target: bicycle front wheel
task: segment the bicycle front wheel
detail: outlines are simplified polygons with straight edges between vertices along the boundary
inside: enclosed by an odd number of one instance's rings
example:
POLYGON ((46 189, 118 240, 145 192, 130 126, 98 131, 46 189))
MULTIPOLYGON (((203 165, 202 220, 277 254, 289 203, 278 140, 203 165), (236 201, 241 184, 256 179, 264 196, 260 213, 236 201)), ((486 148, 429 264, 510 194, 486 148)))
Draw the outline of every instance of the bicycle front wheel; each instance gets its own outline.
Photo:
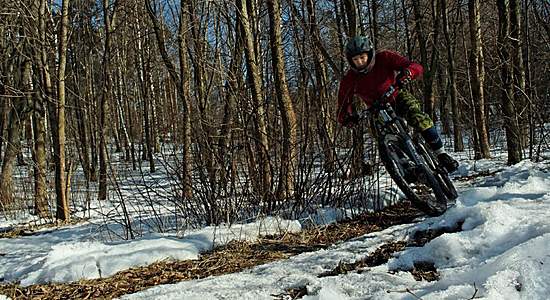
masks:
POLYGON ((430 170, 438 182, 448 201, 455 200, 458 196, 456 189, 452 181, 449 176, 448 172, 440 165, 434 153, 430 150, 425 141, 421 136, 417 136, 417 138, 415 141, 417 146, 418 152, 424 160, 427 166, 430 170))
POLYGON ((410 153, 417 150, 407 147, 406 142, 402 137, 396 135, 388 134, 380 138, 378 142, 380 157, 386 169, 390 176, 407 198, 418 208, 430 216, 438 216, 445 212, 447 205, 447 198, 436 178, 424 160, 416 153, 410 153))

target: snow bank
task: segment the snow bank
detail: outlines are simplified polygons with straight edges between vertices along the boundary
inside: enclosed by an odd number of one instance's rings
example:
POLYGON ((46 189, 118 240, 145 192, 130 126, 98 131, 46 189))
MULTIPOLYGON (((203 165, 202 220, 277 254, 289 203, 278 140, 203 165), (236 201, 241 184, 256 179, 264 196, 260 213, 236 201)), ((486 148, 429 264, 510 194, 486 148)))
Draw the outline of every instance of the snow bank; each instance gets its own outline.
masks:
MULTIPOLYGON (((64 242, 57 240, 52 240, 50 245, 45 240, 40 244, 44 247, 49 247, 45 251, 33 253, 33 240, 28 237, 23 237, 16 239, 0 239, 0 246, 15 242, 26 248, 28 252, 18 254, 9 252, 6 256, 0 257, 0 261, 12 259, 10 263, 0 265, 0 270, 4 272, 4 279, 8 281, 20 280, 23 286, 39 283, 52 282, 67 282, 111 276, 119 271, 133 267, 147 265, 160 260, 169 259, 181 260, 190 259, 196 259, 200 253, 211 249, 215 246, 224 244, 232 240, 239 239, 252 240, 263 234, 271 234, 283 231, 300 231, 301 227, 299 221, 287 221, 276 218, 267 218, 254 223, 242 225, 211 227, 188 233, 184 238, 178 238, 174 236, 152 236, 136 240, 109 244, 97 241, 80 241, 76 240, 64 242)), ((19 251, 25 251, 19 247, 19 251)))

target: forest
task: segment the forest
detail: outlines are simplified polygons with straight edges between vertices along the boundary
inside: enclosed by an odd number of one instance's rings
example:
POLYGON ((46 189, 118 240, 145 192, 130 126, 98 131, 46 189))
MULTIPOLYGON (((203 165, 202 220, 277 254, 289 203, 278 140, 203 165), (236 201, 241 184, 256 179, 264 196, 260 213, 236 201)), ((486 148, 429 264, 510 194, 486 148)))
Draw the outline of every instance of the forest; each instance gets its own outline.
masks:
POLYGON ((363 177, 365 156, 380 170, 366 126, 347 129, 336 122, 337 85, 349 67, 343 52, 346 41, 357 34, 369 36, 377 49, 392 49, 425 67, 423 78, 411 86, 445 137, 445 147, 456 154, 480 161, 502 152, 510 166, 526 158, 539 162, 550 148, 548 120, 550 112, 550 2, 543 0, 390 0, 100 0, 38 0, 2 1, 0 8, 0 214, 5 220, 31 214, 46 222, 70 222, 106 200, 116 204, 108 216, 124 224, 129 239, 141 234, 136 218, 161 231, 177 228, 246 221, 259 215, 301 216, 319 206, 378 210, 385 202, 377 175, 363 177))

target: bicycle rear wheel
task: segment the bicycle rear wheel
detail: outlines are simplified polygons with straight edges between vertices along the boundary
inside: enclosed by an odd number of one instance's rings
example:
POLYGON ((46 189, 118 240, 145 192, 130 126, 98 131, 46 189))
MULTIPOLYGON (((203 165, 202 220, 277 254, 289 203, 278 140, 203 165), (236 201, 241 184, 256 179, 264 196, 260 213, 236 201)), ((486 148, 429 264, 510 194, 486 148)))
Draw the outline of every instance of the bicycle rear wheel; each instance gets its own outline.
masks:
MULTIPOLYGON (((396 184, 410 201, 418 208, 430 216, 438 216, 445 212, 447 205, 447 196, 443 191, 437 179, 423 160, 418 164, 414 162, 413 155, 410 149, 405 145, 405 141, 400 136, 388 134, 380 138, 378 142, 380 157, 386 169, 396 184)), ((417 151, 413 148, 412 151, 417 151)))

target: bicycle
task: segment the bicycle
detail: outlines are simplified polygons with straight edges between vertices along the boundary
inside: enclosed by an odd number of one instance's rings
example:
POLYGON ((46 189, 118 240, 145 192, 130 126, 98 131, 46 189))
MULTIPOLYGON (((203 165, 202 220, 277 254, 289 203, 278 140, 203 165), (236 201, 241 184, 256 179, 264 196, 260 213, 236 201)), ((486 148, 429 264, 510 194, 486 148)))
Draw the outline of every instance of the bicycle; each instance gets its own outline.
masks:
POLYGON ((447 210, 447 203, 456 199, 458 195, 446 169, 439 163, 438 159, 419 132, 415 132, 411 135, 409 128, 405 120, 398 116, 387 100, 395 91, 395 86, 390 86, 386 93, 369 107, 359 112, 357 116, 359 120, 368 120, 372 133, 377 142, 379 155, 387 171, 400 189, 416 207, 431 216, 439 216, 447 210))

